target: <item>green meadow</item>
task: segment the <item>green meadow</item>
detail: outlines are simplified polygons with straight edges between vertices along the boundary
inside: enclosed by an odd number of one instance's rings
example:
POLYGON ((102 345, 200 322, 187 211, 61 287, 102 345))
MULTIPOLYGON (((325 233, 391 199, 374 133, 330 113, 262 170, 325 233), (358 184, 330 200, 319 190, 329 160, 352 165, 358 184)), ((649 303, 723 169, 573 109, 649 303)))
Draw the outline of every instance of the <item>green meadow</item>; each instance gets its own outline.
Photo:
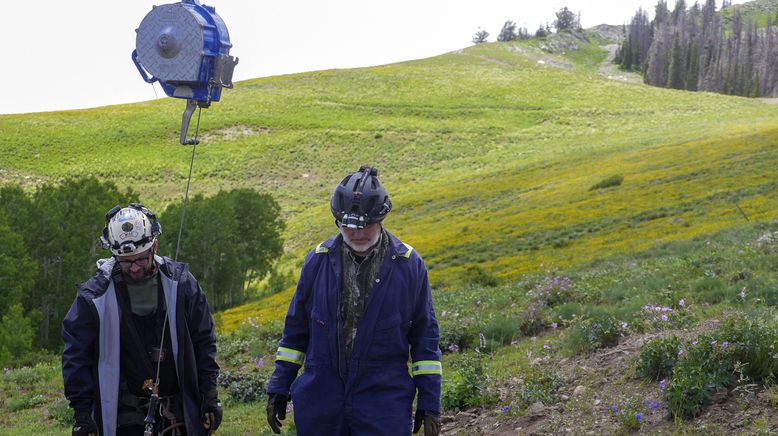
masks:
MULTIPOLYGON (((321 71, 240 81, 202 116, 191 191, 209 196, 223 189, 249 188, 273 194, 287 223, 284 253, 279 253, 279 270, 296 273, 306 252, 336 231, 327 205, 336 182, 365 163, 377 166, 395 204, 385 226, 419 251, 427 263, 438 306, 445 345, 462 349, 445 354, 447 400, 455 409, 477 407, 488 419, 521 422, 529 405, 544 402, 553 392, 516 388, 512 379, 529 370, 538 355, 557 360, 589 355, 580 336, 594 328, 573 319, 608 316, 631 325, 622 335, 640 335, 655 331, 649 319, 638 328, 630 327, 645 304, 672 304, 682 298, 700 308, 671 329, 693 328, 711 317, 721 318, 737 304, 743 311, 774 304, 777 282, 774 252, 751 250, 759 237, 778 229, 778 107, 769 101, 656 88, 609 78, 599 72, 607 54, 598 41, 554 37, 558 40, 483 44, 427 59, 359 69, 321 71), (526 295, 547 278, 571 276, 577 295, 552 304, 544 299, 542 314, 531 312, 534 300, 526 295), (468 373, 490 379, 489 385, 460 387, 468 373), (757 301, 736 298, 743 285, 757 301), (485 345, 479 347, 478 333, 488 332, 485 345), (711 240, 721 255, 711 257, 711 240), (521 393, 509 398, 501 388, 521 393), (744 270, 749 273, 741 280, 731 280, 744 270)), ((0 116, 0 182, 22 184, 28 188, 69 177, 91 175, 133 188, 152 209, 182 199, 192 148, 177 144, 183 100, 164 100, 75 111, 0 116)), ((0 426, 34 434, 67 432, 60 418, 35 423, 44 409, 49 417, 62 407, 55 381, 47 371, 58 371, 56 363, 3 374, 0 426), (36 379, 16 394, 9 377, 36 379)), ((224 347, 234 351, 223 361, 225 372, 251 372, 253 359, 273 353, 272 341, 252 342, 248 320, 278 327, 294 288, 216 315, 224 347)), ((224 434, 248 434, 265 427, 263 406, 228 403, 224 434)), ((577 384, 589 386, 595 376, 573 371, 561 376, 562 390, 571 395, 577 384)), ((565 420, 548 423, 547 431, 564 431, 565 420)), ((582 401, 570 416, 592 415, 582 401)), ((693 425, 681 423, 667 431, 693 432, 693 425)), ((617 377, 613 387, 634 386, 617 377)), ((592 432, 622 427, 596 427, 592 420, 592 432)))

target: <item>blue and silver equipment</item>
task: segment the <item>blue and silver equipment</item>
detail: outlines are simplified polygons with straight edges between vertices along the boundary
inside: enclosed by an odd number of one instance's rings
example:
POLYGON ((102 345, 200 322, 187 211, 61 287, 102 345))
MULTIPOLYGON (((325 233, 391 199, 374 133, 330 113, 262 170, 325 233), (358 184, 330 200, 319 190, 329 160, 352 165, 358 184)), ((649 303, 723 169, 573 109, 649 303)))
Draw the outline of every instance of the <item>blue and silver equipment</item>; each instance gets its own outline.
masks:
POLYGON ((136 30, 136 48, 132 53, 132 59, 143 79, 150 84, 158 81, 168 96, 188 100, 182 119, 181 144, 196 144, 196 139, 187 140, 188 126, 195 108, 208 108, 211 102, 219 101, 222 88, 232 88, 233 71, 238 59, 229 55, 229 51, 232 46, 225 23, 212 6, 203 5, 197 0, 184 0, 178 3, 154 6, 136 30))

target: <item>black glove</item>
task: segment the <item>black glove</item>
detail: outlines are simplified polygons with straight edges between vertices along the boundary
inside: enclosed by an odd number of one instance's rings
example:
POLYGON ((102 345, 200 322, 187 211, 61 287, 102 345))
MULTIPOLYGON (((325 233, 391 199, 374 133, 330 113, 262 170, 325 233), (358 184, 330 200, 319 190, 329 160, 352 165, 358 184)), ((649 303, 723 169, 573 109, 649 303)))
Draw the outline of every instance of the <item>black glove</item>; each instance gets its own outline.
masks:
POLYGON ((97 436, 98 432, 97 425, 90 412, 84 411, 75 411, 74 423, 72 429, 72 436, 97 436))
POLYGON ((415 414, 413 433, 417 433, 424 424, 424 436, 438 436, 440 432, 441 421, 440 420, 440 413, 422 410, 417 410, 415 414))
POLYGON ((266 407, 268 423, 275 434, 280 434, 282 422, 279 422, 286 418, 286 411, 288 400, 288 396, 281 394, 269 394, 268 398, 268 402, 266 407))
POLYGON ((222 405, 218 399, 216 390, 207 393, 203 396, 203 400, 201 408, 204 429, 206 430, 207 434, 212 434, 217 430, 221 423, 223 415, 222 405))

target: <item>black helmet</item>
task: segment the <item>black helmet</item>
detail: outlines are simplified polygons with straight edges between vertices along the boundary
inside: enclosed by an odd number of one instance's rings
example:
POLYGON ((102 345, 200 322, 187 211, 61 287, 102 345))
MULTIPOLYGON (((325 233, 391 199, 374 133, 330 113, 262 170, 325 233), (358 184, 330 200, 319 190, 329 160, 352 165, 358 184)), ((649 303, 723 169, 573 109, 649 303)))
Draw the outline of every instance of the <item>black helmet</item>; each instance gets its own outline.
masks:
POLYGON ((339 226, 351 228, 363 228, 369 224, 382 221, 391 210, 392 204, 386 191, 378 178, 378 169, 363 165, 358 171, 344 178, 338 185, 331 199, 331 211, 339 226))

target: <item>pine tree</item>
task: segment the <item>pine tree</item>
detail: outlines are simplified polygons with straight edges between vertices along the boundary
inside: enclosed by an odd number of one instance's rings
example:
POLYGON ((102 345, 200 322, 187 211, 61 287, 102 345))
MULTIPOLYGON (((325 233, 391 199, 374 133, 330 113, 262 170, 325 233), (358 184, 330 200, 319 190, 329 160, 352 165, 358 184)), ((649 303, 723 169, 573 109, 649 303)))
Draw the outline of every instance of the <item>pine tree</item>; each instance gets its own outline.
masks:
POLYGON ((566 7, 564 7, 555 13, 556 15, 556 19, 553 24, 556 29, 558 33, 565 31, 572 31, 577 30, 580 26, 580 18, 577 18, 575 14, 566 7))
POLYGON ((690 42, 687 51, 687 59, 686 63, 687 67, 687 72, 685 80, 686 89, 690 91, 697 91, 698 87, 699 65, 699 59, 697 53, 697 48, 696 44, 690 42))
POLYGON ((489 35, 488 31, 483 30, 479 30, 472 36, 472 41, 474 44, 478 44, 486 42, 489 35))
POLYGON ((685 85, 684 81, 686 74, 683 50, 680 43, 680 37, 677 31, 673 36, 670 54, 670 61, 667 82, 667 87, 678 89, 685 89, 685 85))
POLYGON ((513 21, 507 20, 504 24, 497 38, 497 42, 506 42, 515 40, 517 37, 516 29, 516 25, 513 21))

